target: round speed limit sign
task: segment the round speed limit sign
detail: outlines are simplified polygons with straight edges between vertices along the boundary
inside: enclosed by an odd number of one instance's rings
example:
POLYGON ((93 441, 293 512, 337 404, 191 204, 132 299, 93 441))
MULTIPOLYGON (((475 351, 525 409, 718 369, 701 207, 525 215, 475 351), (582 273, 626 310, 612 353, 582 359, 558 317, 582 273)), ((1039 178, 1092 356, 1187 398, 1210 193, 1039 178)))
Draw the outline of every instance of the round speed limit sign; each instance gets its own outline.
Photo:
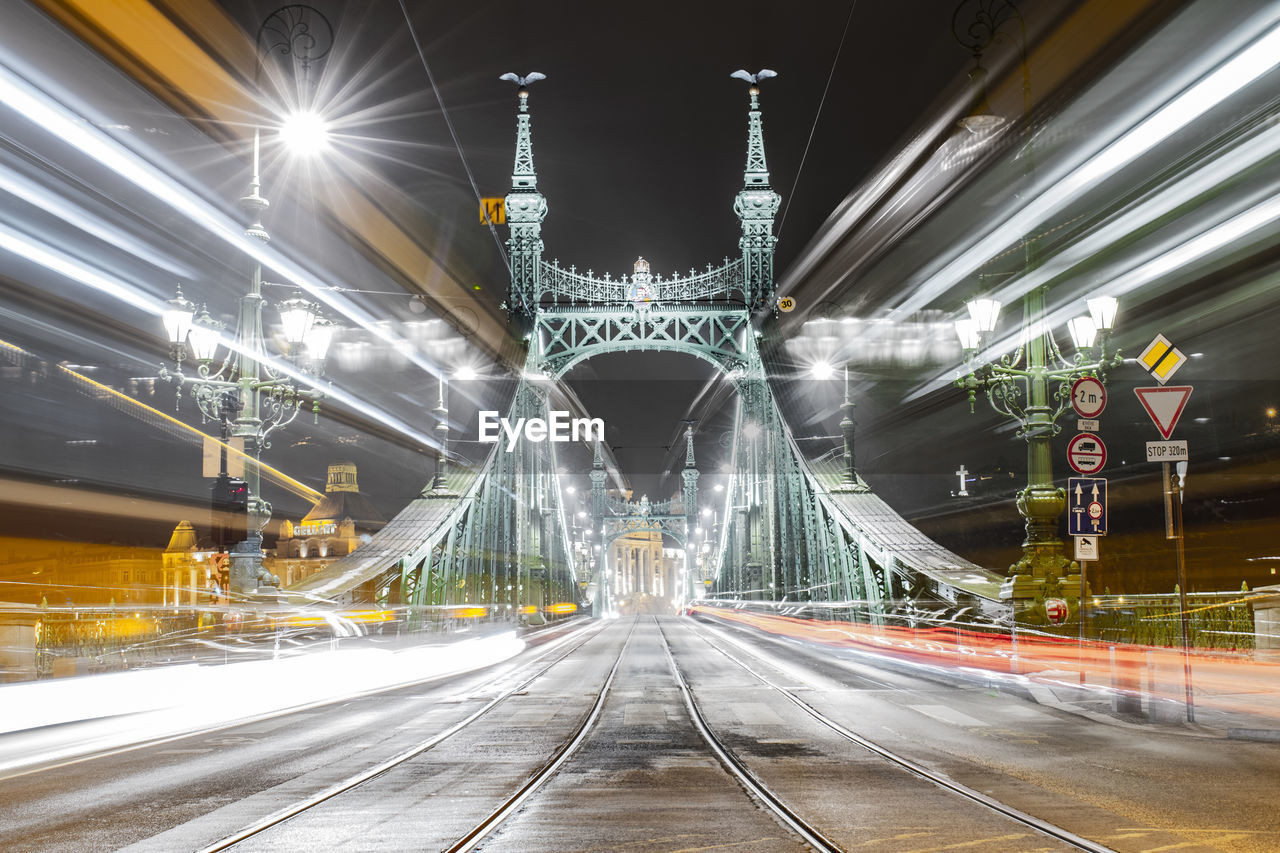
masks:
POLYGON ((784 313, 790 313, 796 306, 796 302, 794 298, 788 296, 779 298, 777 306, 780 311, 784 313))

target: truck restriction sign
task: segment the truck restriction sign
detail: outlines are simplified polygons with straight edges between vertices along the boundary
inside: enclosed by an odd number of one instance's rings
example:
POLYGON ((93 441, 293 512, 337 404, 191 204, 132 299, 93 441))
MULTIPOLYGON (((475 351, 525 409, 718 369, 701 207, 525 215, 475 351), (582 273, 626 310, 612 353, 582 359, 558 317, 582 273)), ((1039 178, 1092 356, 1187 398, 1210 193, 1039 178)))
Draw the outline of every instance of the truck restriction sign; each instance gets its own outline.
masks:
POLYGON ((1096 418, 1106 408, 1107 398, 1106 390, 1100 380, 1091 376, 1086 376, 1078 379, 1073 383, 1071 391, 1071 403, 1074 410, 1080 418, 1089 419, 1096 418))
POLYGON ((1080 433, 1070 440, 1067 450, 1068 462, 1074 470, 1083 475, 1095 474, 1105 466, 1107 455, 1105 445, 1098 435, 1087 433, 1080 433))

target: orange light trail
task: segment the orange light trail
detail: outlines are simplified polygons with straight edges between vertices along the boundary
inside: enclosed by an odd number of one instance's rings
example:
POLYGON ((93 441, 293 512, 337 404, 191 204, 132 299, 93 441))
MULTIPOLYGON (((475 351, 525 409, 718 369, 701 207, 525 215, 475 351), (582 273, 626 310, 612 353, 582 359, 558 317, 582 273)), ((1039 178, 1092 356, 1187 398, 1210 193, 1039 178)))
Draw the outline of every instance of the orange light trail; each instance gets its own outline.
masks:
MULTIPOLYGON (((990 633, 953 626, 914 628, 816 620, 696 605, 690 613, 746 626, 771 634, 837 648, 843 648, 928 665, 982 670, 1026 677, 1047 683, 1074 682, 1082 674, 1082 684, 1092 689, 1117 690, 1116 674, 1129 672, 1132 682, 1125 688, 1154 699, 1181 702, 1184 697, 1182 649, 1086 640, 1082 645, 1076 638, 1019 633, 1015 641, 1007 634, 990 633)), ((1261 694, 1280 696, 1280 662, 1253 660, 1248 651, 1191 651, 1196 706, 1206 705, 1229 711, 1280 717, 1280 702, 1250 701, 1261 694)))

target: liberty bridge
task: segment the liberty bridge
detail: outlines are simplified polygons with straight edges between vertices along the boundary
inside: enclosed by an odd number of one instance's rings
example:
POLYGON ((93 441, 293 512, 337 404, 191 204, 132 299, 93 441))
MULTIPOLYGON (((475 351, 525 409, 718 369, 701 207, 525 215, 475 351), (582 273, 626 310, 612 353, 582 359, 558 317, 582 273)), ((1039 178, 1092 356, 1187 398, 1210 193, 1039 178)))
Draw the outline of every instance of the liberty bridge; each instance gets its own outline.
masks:
POLYGON ((847 608, 853 619, 880 624, 925 613, 945 619, 964 614, 988 620, 1008 619, 1009 607, 999 599, 1002 578, 960 557, 921 534, 868 488, 855 469, 853 407, 846 375, 840 447, 815 459, 805 458, 778 406, 761 353, 761 323, 775 310, 774 221, 781 199, 769 183, 758 75, 737 74, 749 83, 746 168, 732 207, 742 227, 736 256, 687 275, 656 276, 642 257, 628 276, 599 275, 545 260, 541 228, 550 208, 535 170, 528 83, 543 76, 503 77, 519 83, 515 160, 506 208, 511 277, 505 308, 523 330, 528 352, 505 419, 548 419, 555 388, 576 364, 606 354, 665 351, 703 359, 723 374, 735 389, 728 486, 711 499, 700 493, 693 424, 686 426, 681 492, 666 500, 626 500, 606 494, 608 449, 594 442, 589 504, 590 524, 602 557, 594 562, 573 549, 555 441, 498 441, 476 468, 451 464, 443 394, 435 411, 445 438, 432 483, 366 545, 288 590, 306 599, 406 608, 413 619, 454 606, 486 606, 497 620, 541 612, 555 603, 580 603, 604 614, 617 607, 619 578, 606 563, 611 541, 637 533, 662 534, 684 548, 678 600, 764 600, 847 608), (695 562, 691 535, 706 507, 724 521, 704 560, 695 562))
MULTIPOLYGON (((351 425, 373 435, 335 470, 320 506, 352 506, 356 461, 391 479, 398 514, 338 552, 307 533, 289 539, 318 571, 278 590, 268 575, 226 597, 191 588, 190 607, 113 599, 98 607, 12 602, 0 627, 0 652, 10 652, 21 615, 35 672, 36 642, 67 649, 53 675, 0 687, 0 849, 226 850, 747 851, 1247 851, 1280 849, 1274 802, 1280 763, 1280 587, 1246 590, 1223 552, 1257 560, 1251 584, 1273 567, 1276 429, 1210 444, 1221 409, 1189 412, 1194 496, 1222 496, 1215 522, 1189 501, 1192 563, 1221 562, 1198 589, 1138 585, 1135 567, 1175 556, 1158 511, 1183 507, 1171 481, 1122 457, 1142 447, 1117 398, 1145 372, 1084 343, 1063 354, 1051 329, 1087 296, 1125 296, 1127 353, 1159 334, 1189 354, 1179 382, 1221 377, 1224 363, 1270 364, 1276 317, 1280 14, 1274 4, 1027 3, 969 0, 956 15, 974 62, 966 87, 837 207, 795 261, 773 254, 786 216, 765 152, 784 125, 797 141, 801 108, 784 123, 769 70, 731 74, 746 86, 745 160, 733 117, 723 197, 706 205, 727 229, 687 274, 658 274, 663 247, 630 246, 607 275, 554 259, 555 228, 574 219, 556 197, 547 135, 556 78, 516 73, 514 168, 477 183, 503 186, 509 282, 477 230, 447 247, 494 261, 442 282, 424 274, 420 220, 372 218, 379 205, 345 209, 318 233, 351 238, 383 271, 335 263, 333 292, 348 289, 415 331, 415 371, 338 367, 315 434, 337 446, 351 425), (1052 446, 1071 377, 1087 375, 1113 395, 1106 435, 1117 461, 1110 492, 1116 530, 1088 577, 1063 550, 1052 446), (972 337, 876 372, 881 350, 956 327, 951 310, 977 277, 986 306, 1024 297, 1023 330, 1045 318, 1042 349, 1019 364, 1018 320, 969 329, 972 337), (471 344, 442 332, 454 292, 481 308, 487 281, 501 281, 507 325, 478 316, 479 343, 512 370, 473 395, 432 372, 471 344), (847 365, 842 386, 793 383, 791 355, 847 365), (1021 434, 949 422, 981 393, 1021 434), (1022 560, 999 572, 1004 529, 1018 506, 1027 526, 1022 560), (629 379, 677 362, 652 398, 595 382, 629 379), (1020 490, 999 452, 1026 444, 1028 488, 1020 490), (598 423, 617 410, 633 416, 559 440, 565 419, 598 423), (358 411, 338 397, 345 383, 379 406, 358 411), (715 375, 685 409, 671 391, 715 375), (821 310, 823 296, 840 301, 838 338, 821 310), (932 502, 959 462, 960 493, 932 502), (1213 537, 1251 543, 1229 552, 1206 549, 1213 537), (634 460, 665 452, 661 477, 634 460), (997 469, 1003 486, 964 484, 997 469), (1208 117, 1170 120, 1189 103, 1208 117), (1235 227, 1216 254, 1205 240, 1235 227), (1141 133, 1156 118, 1168 140, 1141 133)), ((12 108, 26 71, 0 56, 5 124, 0 170, 10 211, 37 224, 57 213, 15 200, 40 155, 80 225, 112 213, 154 249, 197 230, 175 228, 171 197, 141 206, 62 137, 30 124, 66 107, 85 141, 154 120, 159 90, 180 108, 136 147, 201 160, 225 143, 193 124, 192 109, 242 127, 224 97, 239 84, 224 3, 104 3, 34 0, 12 4, 5 50, 104 99, 93 114, 33 85, 34 111, 12 108)), ((584 44, 557 58, 569 18, 593 21, 592 41, 626 61, 633 40, 662 27, 667 79, 690 81, 690 57, 720 67, 712 42, 741 26, 797 78, 846 13, 880 72, 852 95, 874 110, 881 79, 908 109, 888 29, 862 26, 868 8, 687 7, 679 17, 573 5, 519 19, 458 7, 464 26, 429 51, 448 82, 447 48, 472 48, 476 81, 500 74, 491 57, 546 50, 568 77, 575 60, 596 94, 562 101, 588 129, 608 122, 605 99, 637 92, 584 44)), ((87 335, 67 323, 74 293, 95 317, 119 306, 31 268, 5 244, 5 281, 29 286, 0 302, 11 414, 40 415, 61 457, 90 452, 78 415, 120 404, 203 442, 204 436, 108 385, 114 370, 79 376, 138 327, 123 320, 87 335), (52 334, 41 371, 19 364, 9 338, 29 346, 52 334)), ((435 9, 408 1, 347 18, 378 51, 435 9)), ((190 437, 163 441, 135 428, 98 450, 137 448, 160 468, 193 457, 190 437)), ((451 214, 447 195, 416 198, 410 182, 387 181, 368 200, 451 214)), ((302 431, 271 460, 290 467, 322 450, 302 431)), ((49 238, 86 261, 93 245, 70 224, 49 238)), ((195 527, 182 523, 164 562, 198 553, 195 527)), ((279 192, 277 212, 335 208, 279 192)), ((1194 399, 1231 407, 1207 382, 1194 399)), ((880 3, 873 12, 912 16, 918 8, 880 3)), ((189 257, 223 262, 221 242, 189 257)), ((145 511, 111 492, 115 513, 145 511)), ((33 557, 22 582, 51 572, 33 557)), ((698 106, 687 92, 670 119, 698 106)))

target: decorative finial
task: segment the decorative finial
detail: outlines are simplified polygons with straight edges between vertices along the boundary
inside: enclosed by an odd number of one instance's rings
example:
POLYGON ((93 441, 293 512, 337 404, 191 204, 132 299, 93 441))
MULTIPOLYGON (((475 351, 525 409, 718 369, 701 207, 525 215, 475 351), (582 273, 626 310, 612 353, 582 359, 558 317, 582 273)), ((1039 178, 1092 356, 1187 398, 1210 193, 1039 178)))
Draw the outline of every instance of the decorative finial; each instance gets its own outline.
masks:
POLYGON ((751 105, 753 109, 758 108, 759 83, 763 80, 778 76, 776 72, 770 69, 762 69, 754 74, 741 69, 730 74, 731 78, 740 79, 750 83, 749 92, 751 99, 751 105))
POLYGON ((518 97, 520 100, 520 104, 519 108, 521 112, 527 112, 528 86, 534 82, 541 80, 546 79, 546 75, 539 72, 531 72, 523 77, 512 72, 508 72, 500 76, 499 80, 509 81, 515 83, 519 86, 518 97))

